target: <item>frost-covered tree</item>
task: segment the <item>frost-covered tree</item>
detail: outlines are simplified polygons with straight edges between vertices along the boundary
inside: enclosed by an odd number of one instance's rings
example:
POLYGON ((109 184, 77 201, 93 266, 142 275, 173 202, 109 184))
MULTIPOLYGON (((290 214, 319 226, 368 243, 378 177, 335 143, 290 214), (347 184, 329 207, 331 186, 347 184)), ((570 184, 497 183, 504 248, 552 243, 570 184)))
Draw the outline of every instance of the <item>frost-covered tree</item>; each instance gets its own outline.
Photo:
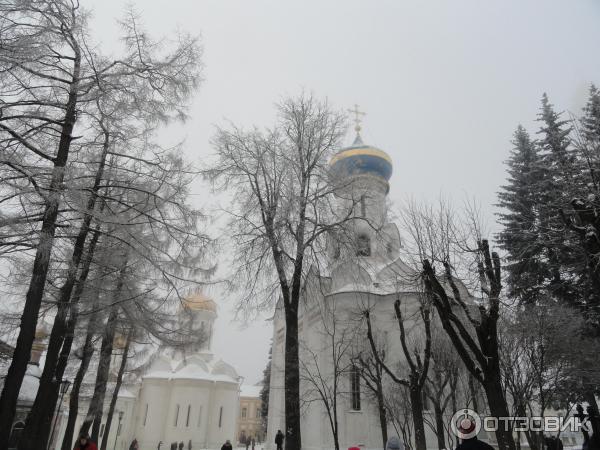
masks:
POLYGON ((415 437, 415 450, 426 450, 427 446, 426 441, 424 422, 424 408, 423 403, 425 386, 431 361, 431 345, 432 341, 431 328, 431 305, 425 295, 419 306, 419 325, 425 331, 417 339, 406 330, 405 323, 406 319, 401 310, 401 301, 399 297, 394 303, 394 309, 399 331, 402 353, 408 367, 407 375, 400 374, 390 368, 390 363, 383 360, 374 337, 370 314, 368 310, 364 312, 367 326, 367 336, 373 355, 377 362, 395 383, 401 388, 407 388, 409 395, 411 412, 415 437))
POLYGON ((232 198, 226 211, 229 215, 228 232, 235 253, 232 278, 237 281, 242 293, 241 305, 247 308, 266 307, 281 299, 285 318, 285 404, 286 450, 301 450, 300 412, 298 314, 304 277, 309 267, 319 259, 325 246, 325 236, 350 219, 350 213, 345 217, 336 216, 334 197, 336 186, 331 183, 327 162, 339 146, 346 130, 345 116, 331 108, 328 103, 304 94, 295 98, 286 99, 278 105, 277 123, 273 129, 262 132, 257 129, 246 131, 233 126, 229 129, 219 128, 213 141, 217 159, 205 171, 218 191, 226 191, 232 198))

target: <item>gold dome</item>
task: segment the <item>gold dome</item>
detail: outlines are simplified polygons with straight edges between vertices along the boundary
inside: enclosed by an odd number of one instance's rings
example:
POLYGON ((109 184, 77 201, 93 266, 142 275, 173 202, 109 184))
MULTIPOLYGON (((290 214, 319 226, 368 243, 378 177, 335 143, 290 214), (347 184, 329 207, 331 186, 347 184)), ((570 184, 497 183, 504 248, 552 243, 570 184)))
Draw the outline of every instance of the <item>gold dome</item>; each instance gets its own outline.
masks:
POLYGON ((210 311, 216 313, 217 309, 217 305, 213 300, 201 293, 196 293, 186 297, 183 301, 183 306, 188 309, 196 311, 210 311))

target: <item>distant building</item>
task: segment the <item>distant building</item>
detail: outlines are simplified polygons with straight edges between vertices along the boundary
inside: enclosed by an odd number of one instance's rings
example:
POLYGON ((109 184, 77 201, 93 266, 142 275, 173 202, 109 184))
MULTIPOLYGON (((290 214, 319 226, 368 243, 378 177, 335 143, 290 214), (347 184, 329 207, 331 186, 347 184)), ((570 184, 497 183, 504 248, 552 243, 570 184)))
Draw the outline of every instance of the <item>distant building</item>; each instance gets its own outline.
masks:
POLYGON ((262 415, 261 417, 262 402, 259 396, 263 385, 242 385, 240 393, 240 411, 238 419, 237 434, 238 442, 243 446, 248 438, 254 438, 256 442, 263 442, 264 438, 262 424, 262 415))
MULTIPOLYGON (((16 448, 16 444, 21 435, 26 419, 33 404, 39 385, 39 379, 41 375, 41 371, 39 364, 42 355, 46 348, 45 341, 48 336, 48 330, 46 324, 42 323, 35 332, 35 339, 32 345, 30 360, 22 383, 17 402, 15 414, 9 440, 9 449, 16 448)), ((0 340, 0 392, 4 384, 4 377, 7 371, 11 361, 14 348, 10 345, 0 340)))
MULTIPOLYGON (((160 441, 162 450, 168 449, 173 442, 184 442, 186 450, 190 442, 193 449, 219 448, 228 439, 234 442, 236 438, 236 426, 239 413, 240 378, 235 369, 212 353, 211 348, 214 322, 217 316, 217 307, 214 301, 201 294, 194 294, 183 301, 182 317, 192 316, 197 327, 195 331, 204 333, 205 338, 201 347, 190 351, 166 350, 152 356, 149 366, 137 381, 124 384, 120 390, 108 438, 109 448, 117 450, 126 450, 133 439, 137 439, 140 450, 156 449, 160 441), (118 412, 122 412, 120 419, 118 412)), ((78 430, 87 412, 93 388, 92 379, 80 398, 79 414, 75 429, 78 430)), ((56 439, 51 448, 59 449, 63 438, 65 420, 59 420, 56 439)), ((100 430, 102 436, 106 426, 106 417, 113 384, 107 390, 104 409, 104 418, 100 430)), ((116 368, 119 364, 118 357, 110 365, 116 368)))

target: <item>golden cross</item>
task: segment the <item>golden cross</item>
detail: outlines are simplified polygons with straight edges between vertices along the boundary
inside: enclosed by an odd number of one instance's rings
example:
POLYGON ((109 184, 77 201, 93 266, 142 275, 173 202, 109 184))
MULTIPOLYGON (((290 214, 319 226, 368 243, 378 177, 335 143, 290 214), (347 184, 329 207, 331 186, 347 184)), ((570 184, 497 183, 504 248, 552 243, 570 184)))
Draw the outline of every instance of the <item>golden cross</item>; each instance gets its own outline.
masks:
POLYGON ((354 114, 355 130, 357 134, 360 134, 361 128, 361 124, 362 116, 366 116, 366 113, 359 110, 359 105, 355 104, 353 109, 348 109, 348 113, 354 114))

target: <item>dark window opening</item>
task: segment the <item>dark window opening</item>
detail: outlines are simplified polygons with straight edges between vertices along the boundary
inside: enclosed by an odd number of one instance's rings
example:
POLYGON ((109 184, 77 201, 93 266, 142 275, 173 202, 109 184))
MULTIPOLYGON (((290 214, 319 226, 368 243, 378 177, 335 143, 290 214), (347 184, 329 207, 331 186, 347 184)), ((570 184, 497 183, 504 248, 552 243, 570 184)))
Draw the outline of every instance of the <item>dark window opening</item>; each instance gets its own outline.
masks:
POLYGON ((359 411, 361 410, 360 385, 360 373, 357 367, 353 366, 350 372, 350 387, 352 406, 352 410, 359 411))
POLYGON ((359 235, 357 239, 357 250, 356 252, 357 256, 370 256, 371 254, 370 244, 370 240, 368 236, 364 235, 359 235))
POLYGON ((360 199, 361 213, 361 217, 366 218, 366 204, 365 197, 363 194, 360 199))
POLYGON ((220 409, 219 418, 218 427, 221 428, 222 426, 222 418, 223 412, 223 408, 221 405, 220 409))

